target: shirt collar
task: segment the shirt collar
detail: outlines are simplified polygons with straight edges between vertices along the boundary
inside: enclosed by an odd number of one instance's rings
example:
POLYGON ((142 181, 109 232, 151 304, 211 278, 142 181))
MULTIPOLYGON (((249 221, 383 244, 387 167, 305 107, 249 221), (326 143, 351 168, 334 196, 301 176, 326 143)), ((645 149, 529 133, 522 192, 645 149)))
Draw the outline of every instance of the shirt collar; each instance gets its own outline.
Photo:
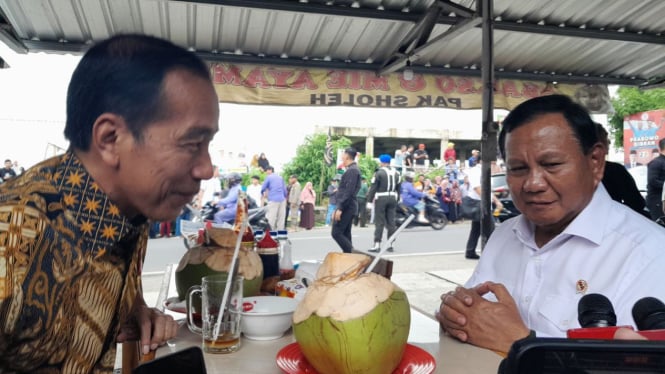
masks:
MULTIPOLYGON (((599 245, 605 235, 604 232, 610 213, 611 205, 613 201, 610 197, 603 185, 600 182, 593 195, 591 200, 578 216, 558 235, 545 245, 543 249, 547 248, 551 243, 558 243, 563 239, 572 236, 580 237, 593 243, 599 245)), ((517 222, 513 228, 513 231, 520 241, 534 249, 539 249, 535 244, 535 225, 527 219, 524 215, 520 215, 517 222)))
POLYGON ((129 219, 122 214, 119 209, 102 190, 71 150, 63 155, 52 176, 52 182, 61 194, 64 207, 73 217, 76 222, 86 244, 90 245, 98 257, 116 247, 119 242, 131 242, 136 237, 147 220, 143 215, 129 219))

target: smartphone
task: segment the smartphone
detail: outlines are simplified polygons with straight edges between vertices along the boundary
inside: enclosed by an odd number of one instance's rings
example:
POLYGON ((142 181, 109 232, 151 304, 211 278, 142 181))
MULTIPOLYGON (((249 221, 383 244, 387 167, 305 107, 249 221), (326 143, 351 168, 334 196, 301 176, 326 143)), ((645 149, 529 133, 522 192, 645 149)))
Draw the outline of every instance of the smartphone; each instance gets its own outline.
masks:
POLYGON ((499 369, 499 374, 525 374, 540 373, 544 374, 565 373, 592 373, 596 374, 627 373, 649 374, 656 373, 665 373, 665 341, 597 340, 554 338, 534 338, 519 341, 514 344, 499 369))
POLYGON ((202 350, 198 347, 191 347, 155 359, 141 364, 132 371, 133 374, 145 374, 172 373, 203 374, 207 374, 202 350))

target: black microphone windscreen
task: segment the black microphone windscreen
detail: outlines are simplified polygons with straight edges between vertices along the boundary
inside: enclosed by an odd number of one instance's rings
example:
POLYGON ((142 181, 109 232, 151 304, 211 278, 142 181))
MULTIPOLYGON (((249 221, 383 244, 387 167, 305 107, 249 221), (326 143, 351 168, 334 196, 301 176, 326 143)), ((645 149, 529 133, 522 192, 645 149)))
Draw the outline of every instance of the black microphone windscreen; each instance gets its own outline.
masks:
POLYGON ((578 307, 578 320, 582 328, 596 327, 605 327, 616 326, 616 316, 612 304, 608 298, 600 294, 589 294, 584 296, 579 300, 578 307))
POLYGON ((665 304, 657 298, 651 297, 645 297, 636 302, 632 309, 632 315, 638 330, 654 330, 665 329, 665 304))

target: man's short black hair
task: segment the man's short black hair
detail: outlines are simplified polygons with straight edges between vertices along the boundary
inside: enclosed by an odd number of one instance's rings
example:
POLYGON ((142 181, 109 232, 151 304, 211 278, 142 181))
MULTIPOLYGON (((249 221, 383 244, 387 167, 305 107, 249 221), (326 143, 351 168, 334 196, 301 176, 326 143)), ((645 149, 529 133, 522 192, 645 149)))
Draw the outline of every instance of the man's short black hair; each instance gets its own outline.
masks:
POLYGON ((291 173, 290 178, 297 179, 298 178, 296 174, 292 174, 291 173))
POLYGON ((11 162, 9 163, 13 162, 9 159, 6 159, 4 162, 4 163, 11 162))
POLYGON ((274 167, 269 165, 269 167, 268 165, 265 169, 267 172, 268 170, 272 172, 274 172, 274 167))
POLYGON ((257 175, 254 175, 250 177, 252 178, 251 179, 261 180, 259 179, 261 178, 257 175))
POLYGON ((349 147, 344 150, 344 151, 352 160, 356 158, 357 153, 356 149, 352 147, 349 147))
POLYGON ((660 139, 658 145, 659 143, 659 149, 661 152, 665 151, 665 138, 661 138, 663 139, 660 139))
POLYGON ((548 95, 534 98, 526 101, 520 104, 509 113, 504 120, 502 129, 499 136, 499 145, 501 154, 504 159, 506 158, 505 147, 506 135, 521 126, 541 115, 553 113, 561 113, 567 121, 577 139, 583 153, 587 154, 598 141, 598 136, 596 126, 586 109, 579 104, 575 103, 570 97, 563 95, 548 95))
POLYGON ((73 73, 67 92, 67 118, 64 134, 73 147, 85 151, 89 149, 92 135, 92 127, 97 118, 104 113, 114 113, 122 116, 126 121, 133 136, 139 140, 146 125, 170 115, 162 91, 165 76, 173 70, 182 69, 210 81, 210 72, 206 64, 194 54, 168 41, 149 36, 136 34, 126 34, 112 37, 95 45, 86 52, 73 73))

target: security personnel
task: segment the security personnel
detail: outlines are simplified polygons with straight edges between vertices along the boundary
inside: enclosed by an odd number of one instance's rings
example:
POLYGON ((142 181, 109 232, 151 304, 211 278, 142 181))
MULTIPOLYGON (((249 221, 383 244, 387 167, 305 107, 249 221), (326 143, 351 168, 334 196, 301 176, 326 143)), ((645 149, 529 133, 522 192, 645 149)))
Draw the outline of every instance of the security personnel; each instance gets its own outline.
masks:
MULTIPOLYGON (((391 157, 385 153, 379 156, 380 167, 375 173, 372 179, 372 183, 367 196, 367 202, 374 201, 375 217, 374 246, 368 251, 377 253, 380 249, 380 245, 383 234, 384 226, 388 229, 387 237, 390 238, 396 230, 395 215, 399 195, 401 178, 398 171, 390 167, 391 157)), ((388 247, 388 251, 393 252, 392 247, 388 247)))

